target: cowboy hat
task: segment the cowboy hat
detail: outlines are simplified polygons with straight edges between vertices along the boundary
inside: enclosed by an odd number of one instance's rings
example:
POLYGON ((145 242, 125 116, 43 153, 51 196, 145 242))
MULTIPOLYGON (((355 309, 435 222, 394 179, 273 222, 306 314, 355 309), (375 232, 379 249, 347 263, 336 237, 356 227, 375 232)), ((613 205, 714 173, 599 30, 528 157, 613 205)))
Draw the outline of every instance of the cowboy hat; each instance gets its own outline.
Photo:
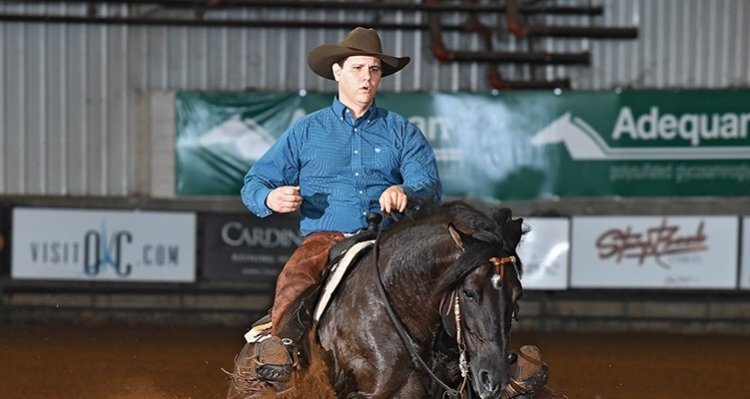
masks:
POLYGON ((331 66, 335 63, 350 56, 363 55, 376 57, 381 60, 382 76, 384 77, 397 72, 406 66, 410 62, 410 57, 396 57, 389 55, 383 54, 381 41, 379 36, 375 30, 359 27, 357 27, 346 35, 338 44, 324 44, 313 49, 308 56, 308 64, 314 73, 326 79, 335 80, 331 66))

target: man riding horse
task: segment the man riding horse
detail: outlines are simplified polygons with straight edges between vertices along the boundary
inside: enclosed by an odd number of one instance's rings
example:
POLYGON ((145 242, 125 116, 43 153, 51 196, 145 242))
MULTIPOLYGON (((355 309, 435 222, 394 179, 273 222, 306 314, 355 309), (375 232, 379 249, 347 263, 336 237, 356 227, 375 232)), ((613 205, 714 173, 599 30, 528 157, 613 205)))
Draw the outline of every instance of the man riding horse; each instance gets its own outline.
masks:
MULTIPOLYGON (((395 57, 384 53, 379 35, 373 30, 359 27, 353 30, 339 43, 318 46, 309 53, 308 66, 319 76, 337 82, 338 93, 330 106, 305 116, 283 133, 272 147, 253 166, 246 175, 241 193, 244 204, 259 218, 276 213, 300 212, 300 228, 304 241, 291 256, 278 277, 271 317, 271 337, 256 343, 257 378, 268 381, 286 381, 291 374, 293 362, 288 349, 294 343, 278 338, 285 335, 282 321, 291 304, 310 287, 317 284, 327 264, 330 249, 337 243, 367 227, 366 216, 373 211, 387 215, 396 212, 403 212, 411 199, 440 203, 442 189, 433 151, 419 128, 398 114, 376 106, 375 97, 381 78, 398 72, 409 63, 410 57, 395 57)), ((391 222, 387 218, 381 227, 386 229, 391 222)))

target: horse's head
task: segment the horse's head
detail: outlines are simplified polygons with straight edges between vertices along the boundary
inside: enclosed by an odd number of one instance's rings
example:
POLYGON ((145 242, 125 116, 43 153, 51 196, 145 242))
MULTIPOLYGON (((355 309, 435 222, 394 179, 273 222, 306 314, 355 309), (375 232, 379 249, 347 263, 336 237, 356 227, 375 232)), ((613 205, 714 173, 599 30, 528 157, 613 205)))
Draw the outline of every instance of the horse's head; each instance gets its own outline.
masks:
POLYGON ((523 233, 521 219, 513 219, 509 209, 499 209, 489 218, 470 213, 468 218, 461 212, 448 229, 457 246, 463 251, 457 262, 446 274, 439 285, 437 293, 442 297, 441 314, 443 325, 447 333, 455 338, 462 355, 460 360, 462 372, 470 377, 474 389, 482 399, 499 397, 509 379, 508 353, 511 325, 518 311, 518 301, 522 293, 520 278, 521 266, 516 253, 516 247, 523 233))

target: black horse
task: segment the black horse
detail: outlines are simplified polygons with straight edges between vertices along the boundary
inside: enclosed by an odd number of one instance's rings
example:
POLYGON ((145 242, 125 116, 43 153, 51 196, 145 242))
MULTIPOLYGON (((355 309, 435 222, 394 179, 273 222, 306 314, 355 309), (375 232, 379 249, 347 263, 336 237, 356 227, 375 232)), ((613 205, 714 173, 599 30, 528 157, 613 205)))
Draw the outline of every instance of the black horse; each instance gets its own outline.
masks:
POLYGON ((253 344, 247 344, 237 357, 228 398, 374 398, 378 399, 455 397, 471 389, 480 399, 500 398, 509 380, 509 342, 512 321, 518 310, 517 302, 522 292, 520 278, 521 264, 515 251, 523 232, 521 219, 513 219, 510 209, 500 208, 485 214, 463 202, 452 202, 436 207, 424 206, 408 215, 379 237, 374 248, 362 257, 339 287, 326 313, 308 334, 304 367, 295 368, 291 384, 276 386, 254 380, 253 344))

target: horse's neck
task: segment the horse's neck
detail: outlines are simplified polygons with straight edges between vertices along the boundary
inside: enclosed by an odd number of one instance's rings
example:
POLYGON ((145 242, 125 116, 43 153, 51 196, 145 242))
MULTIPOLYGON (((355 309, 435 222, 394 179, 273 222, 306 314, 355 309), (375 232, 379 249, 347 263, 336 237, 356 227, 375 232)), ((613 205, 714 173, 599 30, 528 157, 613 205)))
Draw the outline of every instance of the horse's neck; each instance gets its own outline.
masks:
POLYGON ((441 275, 457 259, 457 251, 443 253, 435 248, 449 245, 437 236, 431 236, 409 242, 405 242, 397 237, 380 250, 382 254, 387 254, 380 264, 384 284, 394 308, 416 339, 431 339, 434 327, 439 323, 439 301, 432 297, 432 291, 441 275))

